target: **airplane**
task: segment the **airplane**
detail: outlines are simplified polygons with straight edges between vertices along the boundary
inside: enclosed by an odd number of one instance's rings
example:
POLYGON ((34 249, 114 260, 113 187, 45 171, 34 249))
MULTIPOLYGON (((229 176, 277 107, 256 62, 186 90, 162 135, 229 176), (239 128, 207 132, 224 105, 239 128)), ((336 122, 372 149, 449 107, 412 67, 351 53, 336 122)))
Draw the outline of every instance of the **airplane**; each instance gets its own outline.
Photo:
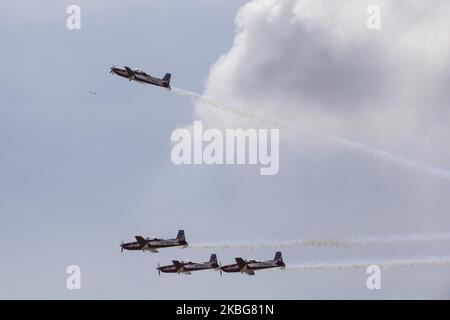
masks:
POLYGON ((245 260, 239 257, 235 258, 236 264, 227 265, 221 267, 221 271, 229 273, 237 273, 235 272, 245 273, 248 275, 255 275, 255 271, 258 270, 264 269, 281 267, 283 269, 285 268, 285 264, 283 260, 281 252, 276 252, 274 260, 259 261, 257 260, 245 260))
POLYGON ((185 249, 188 245, 185 239, 185 235, 184 230, 179 230, 176 239, 160 239, 155 237, 151 239, 148 236, 145 240, 142 236, 135 236, 136 242, 123 243, 120 245, 122 253, 124 249, 125 250, 136 250, 149 251, 155 253, 159 252, 157 249, 170 247, 181 246, 185 249))
POLYGON ((181 274, 181 273, 190 275, 192 273, 190 272, 213 269, 216 270, 220 270, 220 267, 218 263, 216 254, 212 254, 208 262, 198 262, 184 261, 172 260, 173 265, 160 266, 158 262, 158 275, 160 275, 162 271, 164 273, 176 273, 181 274))
POLYGON ((133 70, 126 66, 122 70, 121 68, 117 68, 113 66, 110 70, 110 74, 116 74, 122 77, 129 79, 129 81, 133 80, 145 84, 151 84, 156 86, 160 86, 166 88, 170 90, 171 89, 170 85, 171 75, 170 73, 166 73, 162 79, 156 78, 138 69, 133 70))

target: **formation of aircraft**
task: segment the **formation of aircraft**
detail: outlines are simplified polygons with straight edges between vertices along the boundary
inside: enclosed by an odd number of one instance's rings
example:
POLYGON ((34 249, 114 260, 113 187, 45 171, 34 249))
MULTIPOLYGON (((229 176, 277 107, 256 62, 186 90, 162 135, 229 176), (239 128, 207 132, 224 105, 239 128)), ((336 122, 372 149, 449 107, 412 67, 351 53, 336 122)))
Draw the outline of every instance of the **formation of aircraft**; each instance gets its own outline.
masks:
POLYGON ((190 274, 195 271, 208 270, 219 270, 222 276, 222 272, 231 273, 238 273, 250 275, 255 275, 255 271, 260 270, 274 268, 279 268, 284 269, 286 266, 283 260, 281 252, 276 252, 274 259, 262 261, 252 259, 250 260, 245 260, 239 257, 235 258, 236 264, 221 266, 217 261, 217 254, 212 254, 209 262, 197 262, 173 260, 171 265, 160 266, 159 263, 157 268, 159 276, 162 272, 165 273, 190 274))
MULTIPOLYGON (((220 271, 221 276, 222 272, 231 273, 238 273, 250 275, 255 275, 255 271, 272 268, 279 268, 284 269, 286 266, 282 257, 282 252, 276 252, 273 260, 266 260, 262 261, 253 259, 246 260, 240 257, 235 258, 236 263, 228 265, 222 266, 218 262, 216 254, 211 254, 209 261, 203 262, 199 262, 172 260, 172 264, 161 266, 158 264, 157 270, 159 275, 163 273, 191 274, 192 272, 206 270, 213 270, 220 271)), ((127 250, 138 251, 136 250, 149 251, 155 253, 159 252, 157 249, 181 246, 184 248, 188 246, 188 242, 186 240, 184 230, 179 230, 176 238, 172 239, 160 239, 155 237, 151 238, 144 238, 141 236, 135 236, 136 242, 120 243, 121 252, 127 250)))
POLYGON ((277 251, 273 260, 269 260, 261 261, 252 259, 250 260, 245 260, 239 257, 235 258, 236 264, 227 265, 220 268, 223 272, 232 273, 238 273, 236 272, 245 273, 248 275, 255 275, 255 271, 258 270, 273 268, 277 268, 279 267, 283 269, 286 267, 282 257, 282 253, 277 251))
POLYGON ((110 70, 110 74, 115 74, 125 78, 129 79, 129 81, 133 80, 144 84, 149 84, 166 88, 170 90, 171 89, 170 85, 171 75, 170 73, 166 73, 162 79, 154 77, 144 72, 139 69, 132 69, 126 66, 123 69, 112 66, 110 70))
MULTIPOLYGON (((220 275, 222 272, 233 273, 245 273, 249 275, 254 275, 256 270, 275 268, 285 268, 285 264, 283 261, 281 252, 276 252, 274 259, 262 261, 252 259, 246 260, 240 257, 235 258, 236 263, 224 266, 218 264, 216 254, 212 254, 208 262, 198 262, 173 260, 171 265, 160 266, 158 262, 158 274, 165 273, 190 274, 195 271, 208 270, 220 270, 220 275)), ((120 246, 122 252, 125 250, 136 250, 149 251, 155 253, 159 252, 157 249, 180 246, 184 248, 188 246, 185 237, 184 230, 179 230, 176 239, 145 238, 141 236, 135 236, 136 241, 126 243, 122 242, 120 246)), ((110 69, 110 73, 126 78, 130 81, 135 81, 145 84, 149 84, 166 88, 170 90, 171 73, 166 73, 164 77, 160 79, 152 76, 138 69, 132 69, 126 66, 123 69, 112 66, 110 69)), ((96 95, 99 93, 89 91, 89 94, 96 95)))
POLYGON ((180 246, 185 248, 189 244, 186 242, 184 230, 179 230, 176 238, 172 239, 160 239, 155 237, 151 238, 148 237, 144 239, 142 236, 135 236, 136 242, 130 242, 126 243, 122 242, 120 246, 121 248, 121 253, 125 250, 136 250, 149 251, 155 253, 160 252, 156 249, 164 248, 180 246))
POLYGON ((173 265, 160 266, 158 262, 158 269, 159 276, 161 272, 166 273, 191 274, 191 272, 205 270, 219 270, 220 268, 218 263, 216 254, 212 254, 209 261, 205 262, 200 262, 184 261, 172 260, 173 265))

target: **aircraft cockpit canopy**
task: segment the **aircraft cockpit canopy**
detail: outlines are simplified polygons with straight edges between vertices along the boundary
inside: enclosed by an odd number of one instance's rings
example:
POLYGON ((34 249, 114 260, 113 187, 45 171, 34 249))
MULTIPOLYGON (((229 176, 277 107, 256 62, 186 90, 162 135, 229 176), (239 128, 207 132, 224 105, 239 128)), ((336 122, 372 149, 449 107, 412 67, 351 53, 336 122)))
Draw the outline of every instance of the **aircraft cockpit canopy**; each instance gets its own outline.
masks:
POLYGON ((138 68, 136 68, 135 67, 134 72, 138 74, 146 75, 146 73, 138 68))

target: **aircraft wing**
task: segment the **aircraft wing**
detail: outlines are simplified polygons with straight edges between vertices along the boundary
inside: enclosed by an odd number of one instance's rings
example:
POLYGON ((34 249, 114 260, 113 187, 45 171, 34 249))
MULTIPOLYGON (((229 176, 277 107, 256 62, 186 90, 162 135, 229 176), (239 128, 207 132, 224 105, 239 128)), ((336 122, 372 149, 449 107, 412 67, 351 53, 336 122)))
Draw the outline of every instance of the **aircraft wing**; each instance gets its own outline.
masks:
POLYGON ((178 271, 182 269, 183 269, 183 264, 177 260, 173 260, 172 262, 176 269, 178 271))
POLYGON ((253 270, 249 270, 248 265, 248 263, 241 258, 237 257, 236 259, 235 257, 236 263, 237 263, 239 267, 241 272, 244 272, 249 275, 255 275, 255 272, 253 270))
POLYGON ((247 265, 247 264, 242 258, 238 257, 234 259, 236 260, 236 262, 238 265, 240 269, 244 269, 247 265))
POLYGON ((130 68, 125 66, 125 68, 129 77, 131 77, 135 75, 135 74, 130 68))
POLYGON ((143 245, 145 245, 147 243, 145 239, 141 236, 135 236, 136 241, 140 244, 143 245))

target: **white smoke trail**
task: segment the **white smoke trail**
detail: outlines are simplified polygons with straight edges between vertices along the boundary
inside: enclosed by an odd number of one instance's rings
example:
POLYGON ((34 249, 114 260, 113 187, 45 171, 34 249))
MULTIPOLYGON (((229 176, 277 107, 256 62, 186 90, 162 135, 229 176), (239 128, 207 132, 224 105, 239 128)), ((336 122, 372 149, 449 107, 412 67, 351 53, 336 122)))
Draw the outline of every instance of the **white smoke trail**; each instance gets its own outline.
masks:
POLYGON ((190 244, 188 247, 200 249, 247 249, 251 250, 267 248, 274 249, 279 249, 303 246, 306 247, 339 247, 362 246, 380 245, 389 244, 421 244, 450 241, 450 233, 437 233, 435 234, 424 234, 420 235, 416 234, 408 235, 399 235, 377 236, 354 238, 350 238, 338 240, 329 239, 315 240, 301 240, 303 239, 280 241, 266 241, 227 242, 205 243, 190 244))
POLYGON ((202 104, 206 105, 250 119, 278 128, 302 133, 319 139, 340 145, 354 152, 361 152, 373 158, 387 160, 409 168, 427 173, 450 180, 450 171, 448 170, 420 163, 389 152, 381 149, 369 146, 361 142, 354 141, 341 137, 321 132, 316 131, 312 129, 298 125, 294 126, 286 124, 276 120, 271 119, 244 111, 235 107, 226 106, 219 103, 207 100, 201 95, 197 93, 178 88, 172 87, 172 92, 192 99, 202 104))
POLYGON ((281 270, 299 272, 318 270, 317 271, 345 270, 364 269, 372 265, 378 265, 381 269, 386 269, 394 267, 417 267, 440 266, 450 266, 450 257, 428 257, 424 258, 416 258, 396 260, 360 261, 340 262, 326 262, 309 264, 290 265, 281 270))

